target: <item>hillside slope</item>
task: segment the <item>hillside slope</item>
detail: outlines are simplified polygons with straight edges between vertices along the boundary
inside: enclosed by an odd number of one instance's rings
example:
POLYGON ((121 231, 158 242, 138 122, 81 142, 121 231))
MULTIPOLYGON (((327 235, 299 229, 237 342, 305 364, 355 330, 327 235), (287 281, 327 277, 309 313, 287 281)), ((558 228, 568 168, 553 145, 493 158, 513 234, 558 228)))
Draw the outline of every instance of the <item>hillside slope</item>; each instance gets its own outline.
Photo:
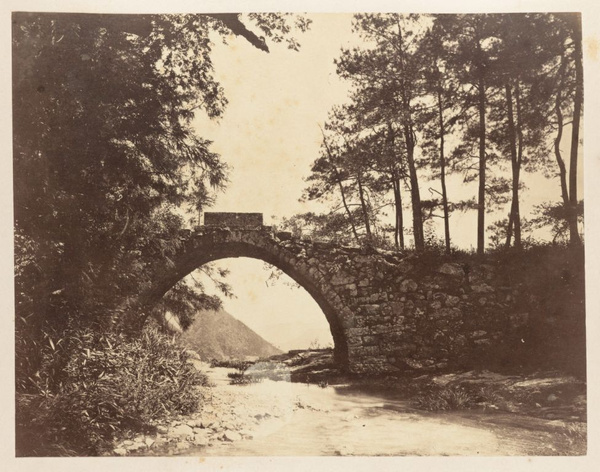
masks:
POLYGON ((253 331, 243 323, 222 309, 220 310, 207 310, 198 313, 194 322, 187 331, 182 334, 180 340, 184 345, 198 353, 203 360, 220 359, 244 359, 248 356, 268 357, 282 352, 253 331))

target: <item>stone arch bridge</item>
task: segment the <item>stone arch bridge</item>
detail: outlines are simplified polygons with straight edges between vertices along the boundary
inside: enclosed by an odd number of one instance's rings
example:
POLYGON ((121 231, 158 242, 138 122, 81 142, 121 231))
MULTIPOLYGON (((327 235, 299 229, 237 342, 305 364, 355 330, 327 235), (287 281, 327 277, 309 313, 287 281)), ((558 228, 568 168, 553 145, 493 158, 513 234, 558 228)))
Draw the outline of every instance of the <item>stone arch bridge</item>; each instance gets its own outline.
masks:
POLYGON ((224 213, 206 213, 204 225, 189 233, 177 255, 157 269, 154 286, 144 297, 147 304, 155 303, 177 282, 203 264, 225 258, 246 257, 260 259, 282 270, 311 294, 328 320, 333 338, 335 359, 350 372, 385 372, 438 369, 460 361, 464 356, 488 347, 505 336, 507 330, 514 331, 527 325, 527 314, 507 316, 506 301, 511 293, 493 288, 490 267, 466 268, 459 263, 423 261, 416 257, 366 248, 339 246, 331 243, 296 239, 286 232, 275 233, 270 227, 262 226, 262 214, 224 213))

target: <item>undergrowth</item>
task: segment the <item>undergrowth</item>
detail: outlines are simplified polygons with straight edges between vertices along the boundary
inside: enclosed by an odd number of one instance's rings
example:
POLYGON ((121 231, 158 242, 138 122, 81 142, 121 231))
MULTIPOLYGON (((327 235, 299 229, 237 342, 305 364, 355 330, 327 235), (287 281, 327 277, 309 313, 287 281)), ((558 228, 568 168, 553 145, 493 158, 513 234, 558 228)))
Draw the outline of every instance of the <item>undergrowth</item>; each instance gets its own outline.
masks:
POLYGON ((422 395, 418 396, 414 399, 415 406, 420 409, 431 411, 450 410, 464 409, 472 406, 474 402, 473 397, 466 391, 458 386, 453 388, 444 388, 426 393, 422 395))
POLYGON ((504 402, 504 398, 497 392, 493 389, 488 387, 475 387, 471 388, 461 385, 456 386, 431 387, 424 393, 417 395, 413 400, 414 406, 422 410, 433 411, 442 411, 467 409, 482 405, 495 405, 504 402))
POLYGON ((585 455, 587 452, 587 424, 583 423, 567 423, 561 434, 562 437, 569 446, 573 452, 571 455, 585 455))
POLYGON ((172 415, 190 413, 197 408, 201 395, 196 386, 207 382, 206 378, 187 362, 188 354, 155 328, 146 328, 139 337, 130 340, 117 333, 98 333, 91 330, 75 330, 61 344, 67 352, 58 353, 55 341, 45 348, 47 361, 30 381, 37 387, 26 392, 16 392, 16 442, 17 456, 53 456, 98 455, 110 448, 114 438, 148 429, 151 421, 172 415), (58 355, 67 358, 60 385, 55 388, 48 388, 52 357, 58 355))

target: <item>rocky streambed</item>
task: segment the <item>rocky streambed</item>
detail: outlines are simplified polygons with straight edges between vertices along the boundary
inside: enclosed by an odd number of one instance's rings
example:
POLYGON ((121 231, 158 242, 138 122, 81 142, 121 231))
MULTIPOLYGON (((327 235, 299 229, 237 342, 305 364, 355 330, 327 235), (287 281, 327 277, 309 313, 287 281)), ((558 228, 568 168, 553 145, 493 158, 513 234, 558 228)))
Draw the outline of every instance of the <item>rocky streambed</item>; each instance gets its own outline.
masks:
POLYGON ((208 364, 197 363, 198 368, 207 373, 214 387, 197 387, 202 391, 203 401, 197 412, 188 416, 173 417, 170 421, 155 423, 156 432, 144 434, 118 442, 113 451, 113 455, 156 455, 160 456, 187 453, 192 449, 196 451, 218 445, 226 445, 239 441, 253 439, 256 435, 265 436, 288 421, 295 411, 307 407, 294 398, 287 387, 293 385, 285 382, 271 382, 246 386, 230 385, 227 374, 233 370, 224 368, 211 368, 208 364), (279 388, 272 387, 277 384, 279 388))
POLYGON ((150 456, 185 455, 195 456, 264 455, 580 455, 586 452, 585 384, 571 377, 550 373, 534 376, 501 375, 489 372, 467 372, 415 378, 402 387, 400 379, 364 379, 351 382, 332 381, 330 386, 323 379, 327 367, 319 362, 315 383, 279 381, 270 378, 281 378, 287 364, 290 372, 282 378, 300 377, 292 364, 302 366, 302 374, 311 377, 305 358, 284 364, 280 358, 270 377, 257 372, 264 380, 232 385, 227 375, 233 369, 215 368, 203 363, 197 366, 209 375, 215 387, 200 387, 204 398, 198 411, 186 417, 173 417, 169 421, 154 424, 156 431, 115 443, 113 454, 150 456), (442 401, 457 402, 453 411, 429 407, 442 401), (471 403, 468 409, 459 409, 466 397, 471 403), (419 410, 416 399, 422 402, 419 410))

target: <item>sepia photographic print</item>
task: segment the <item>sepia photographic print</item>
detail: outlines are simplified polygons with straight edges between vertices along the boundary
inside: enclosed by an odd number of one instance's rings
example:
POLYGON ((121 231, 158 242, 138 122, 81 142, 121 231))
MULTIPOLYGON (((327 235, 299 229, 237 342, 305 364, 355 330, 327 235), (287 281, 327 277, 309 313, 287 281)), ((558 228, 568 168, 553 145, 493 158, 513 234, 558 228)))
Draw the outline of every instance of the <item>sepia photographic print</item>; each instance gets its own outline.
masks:
POLYGON ((51 9, 10 7, 12 170, 6 187, 12 189, 11 292, 14 382, 8 387, 7 401, 15 407, 10 440, 14 470, 32 466, 32 458, 80 458, 119 469, 141 457, 209 468, 227 458, 233 470, 262 467, 260 459, 282 460, 281 467, 351 467, 368 459, 396 471, 410 457, 522 458, 515 468, 562 455, 586 468, 593 453, 588 437, 588 390, 593 362, 585 339, 591 339, 590 271, 593 227, 594 163, 588 165, 594 136, 590 71, 598 68, 598 40, 580 3, 526 5, 489 11, 417 5, 413 2, 318 6, 297 2, 289 7, 236 2, 105 10, 88 3, 51 9))

